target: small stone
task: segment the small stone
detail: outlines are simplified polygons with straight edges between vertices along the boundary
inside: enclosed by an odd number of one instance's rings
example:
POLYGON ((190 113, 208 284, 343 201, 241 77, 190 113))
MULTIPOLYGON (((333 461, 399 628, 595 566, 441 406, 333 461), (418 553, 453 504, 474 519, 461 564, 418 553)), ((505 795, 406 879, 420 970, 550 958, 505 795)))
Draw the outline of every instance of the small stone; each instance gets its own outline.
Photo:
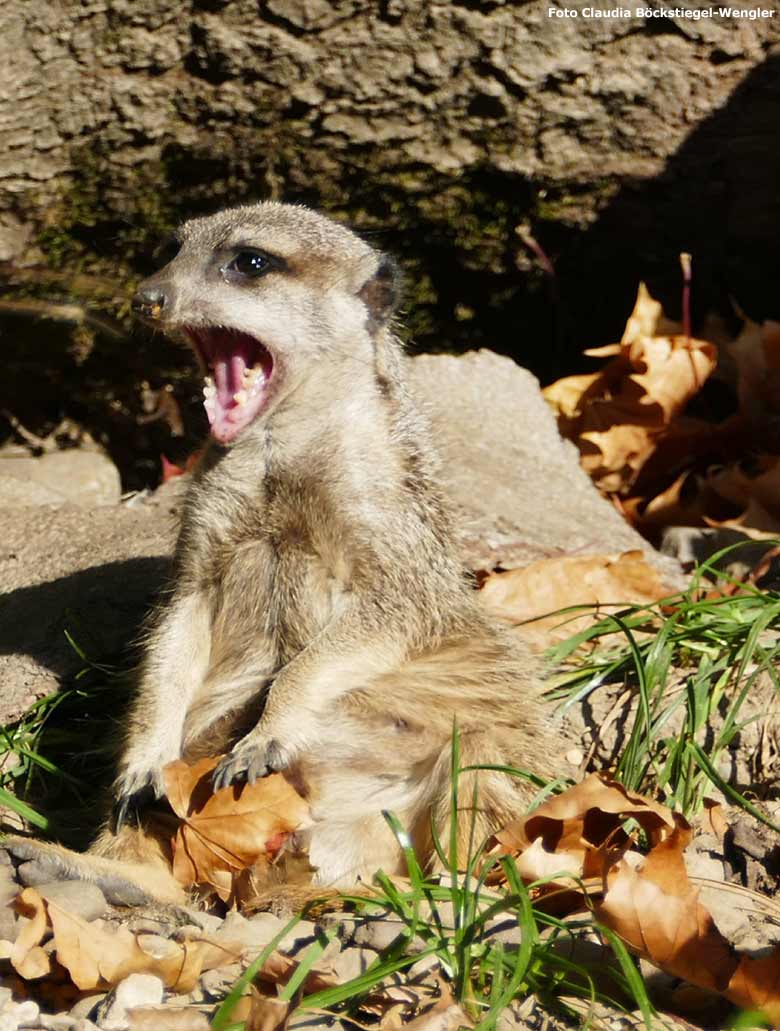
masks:
POLYGON ((40 884, 37 889, 44 899, 53 902, 66 911, 88 922, 102 917, 108 908, 105 896, 97 885, 86 881, 60 881, 40 884))
POLYGON ((496 916, 487 921, 481 936, 482 940, 488 939, 492 942, 500 942, 505 945, 519 946, 522 939, 522 933, 516 917, 505 913, 496 916))
POLYGON ((38 1025, 45 1031, 74 1031, 78 1023, 77 1019, 67 1014, 59 1014, 51 1015, 41 1013, 38 1018, 38 1025))
POLYGON ((350 947, 342 950, 338 956, 330 962, 334 972, 338 977, 340 984, 350 981, 364 973, 376 959, 376 951, 366 948, 350 947))
POLYGON ((724 882, 725 876, 724 863, 721 859, 706 851, 690 850, 685 855, 685 864, 689 876, 724 882))
POLYGON ((91 1017, 97 1007, 106 997, 106 993, 96 993, 87 995, 77 1001, 70 1009, 69 1014, 78 1020, 91 1017))
POLYGON ((159 1005, 163 1000, 164 986, 162 980, 154 975, 136 973, 128 976, 108 994, 98 1010, 98 1021, 103 1031, 127 1031, 129 1024, 128 1010, 139 1007, 159 1005))
POLYGON ((300 920, 281 941, 277 947, 280 951, 293 953, 299 951, 313 941, 316 935, 316 926, 312 921, 300 920))
POLYGON ((440 962, 439 957, 434 954, 430 954, 423 957, 408 968, 406 975, 411 982, 429 974, 440 967, 440 962))
MULTIPOLYGON (((33 484, 76 505, 91 506, 118 504, 121 496, 121 483, 118 470, 111 460, 100 452, 82 448, 55 451, 36 457, 0 457, 0 474, 4 478, 15 478, 27 484, 33 484)), ((48 497, 44 503, 51 503, 48 497)))
POLYGON ((164 935, 171 929, 171 925, 169 921, 162 920, 147 916, 133 916, 127 922, 128 929, 137 934, 164 935))
POLYGON ((268 912, 260 912, 250 917, 249 922, 254 929, 262 929, 262 934, 269 941, 282 930, 285 922, 280 917, 268 912))
MULTIPOLYGON (((258 951, 265 947, 282 929, 285 925, 284 921, 270 913, 258 914, 249 920, 234 911, 227 915, 218 933, 215 937, 217 941, 238 943, 248 950, 258 951)), ((313 940, 316 932, 315 924, 309 921, 299 921, 281 941, 277 947, 282 952, 295 952, 313 940)))
POLYGON ((397 918, 369 918, 356 929, 353 938, 354 945, 366 946, 380 951, 386 948, 394 942, 404 930, 404 926, 397 918))
POLYGON ((6 999, 0 1011, 0 1031, 16 1031, 20 1028, 29 1026, 36 1027, 38 1024, 40 1012, 38 1004, 31 1000, 26 1000, 22 1002, 16 1002, 6 999))
POLYGON ((193 909, 185 909, 185 911, 192 919, 192 925, 197 927, 200 934, 213 935, 220 931, 225 919, 212 914, 198 911, 193 909))
POLYGON ((76 1025, 75 1031, 100 1031, 97 1025, 87 1018, 81 1018, 76 1025))
POLYGON ((16 916, 12 908, 7 904, 3 904, 0 908, 0 940, 11 941, 15 941, 16 935, 16 916))
POLYGON ((231 964, 231 965, 207 971, 201 977, 200 984, 205 994, 212 999, 222 999, 227 993, 241 974, 242 968, 240 964, 231 964))

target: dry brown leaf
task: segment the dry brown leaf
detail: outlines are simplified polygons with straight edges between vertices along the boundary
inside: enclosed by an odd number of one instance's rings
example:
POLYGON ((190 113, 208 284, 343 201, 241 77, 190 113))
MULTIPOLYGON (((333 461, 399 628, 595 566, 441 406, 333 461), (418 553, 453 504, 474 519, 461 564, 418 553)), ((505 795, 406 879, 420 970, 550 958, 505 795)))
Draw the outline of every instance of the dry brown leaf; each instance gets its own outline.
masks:
POLYGON ((699 817, 699 821, 704 832, 713 834, 722 841, 730 826, 726 817, 723 804, 712 799, 708 798, 703 798, 703 809, 699 817))
POLYGON ((495 615, 514 623, 533 619, 534 623, 523 627, 523 635, 543 645, 569 636, 601 617, 588 613, 581 615, 546 615, 561 608, 580 604, 608 606, 651 603, 668 594, 656 570, 639 551, 629 551, 618 555, 566 556, 539 560, 524 568, 491 574, 484 580, 480 593, 480 601, 495 615))
POLYGON ((662 305, 652 297, 645 283, 641 282, 638 289, 635 306, 626 324, 621 343, 625 345, 640 341, 646 337, 677 335, 681 333, 683 328, 682 324, 668 320, 664 315, 662 305))
POLYGON ((203 971, 234 963, 242 954, 242 946, 226 943, 218 945, 206 940, 186 940, 181 943, 163 939, 155 935, 135 934, 124 925, 112 930, 100 920, 89 923, 49 901, 47 906, 54 936, 57 959, 68 971, 75 985, 83 991, 113 986, 132 973, 149 973, 160 977, 167 987, 180 992, 192 991, 203 971))
POLYGON ((771 424, 780 413, 780 323, 768 320, 761 325, 747 318, 738 337, 727 345, 729 353, 735 364, 737 377, 737 393, 741 411, 755 428, 769 423, 770 430, 777 432, 771 424))
MULTIPOLYGON (((612 862, 630 846, 631 840, 620 827, 626 818, 633 817, 654 843, 679 828, 682 833, 688 833, 687 823, 663 805, 628 790, 604 775, 594 773, 541 805, 529 815, 511 823, 495 835, 495 844, 490 855, 512 854, 522 877, 528 880, 544 880, 564 871, 580 877, 601 876, 605 863, 612 862)), ((494 871, 490 878, 493 883, 503 878, 501 871, 494 871)), ((567 879, 557 877, 552 887, 567 879)))
POLYGON ((744 1010, 760 1010, 774 1027, 780 1027, 780 946, 776 946, 769 955, 761 957, 742 956, 724 994, 734 1003, 744 1010))
POLYGON ((636 303, 620 344, 587 351, 591 356, 610 356, 610 360, 599 373, 565 378, 544 389, 544 396, 558 411, 560 432, 579 446, 583 467, 605 493, 626 493, 654 452, 659 440, 713 371, 716 365, 717 349, 712 343, 687 337, 679 332, 679 327, 663 319, 661 308, 641 283, 636 303))
POLYGON ((607 873, 604 899, 595 907, 598 919, 613 930, 635 951, 665 971, 701 987, 723 993, 731 980, 737 963, 733 949, 717 928, 710 914, 698 900, 698 891, 690 885, 682 852, 689 837, 676 829, 670 836, 655 845, 638 870, 623 858, 607 873))
POLYGON ((275 997, 266 996, 253 988, 251 996, 251 1002, 248 1015, 245 1019, 245 1031, 276 1031, 287 1026, 287 1022, 291 1004, 275 997))
POLYGON ((51 973, 51 959, 41 946, 48 929, 45 901, 34 888, 26 888, 16 897, 15 906, 18 913, 27 918, 29 922, 23 925, 9 953, 10 962, 19 975, 26 980, 41 978, 51 973))
POLYGON ((780 535, 780 519, 770 514, 756 500, 751 500, 744 511, 738 516, 732 519, 718 520, 705 515, 703 521, 706 526, 711 527, 738 531, 745 538, 753 540, 776 540, 780 535))
MULTIPOLYGON (((749 475, 740 465, 736 464, 710 471, 707 477, 707 483, 716 494, 730 502, 743 512, 752 504, 767 513, 776 524, 780 517, 780 460, 776 455, 765 455, 756 459, 758 470, 755 475, 749 475)), ((758 529, 769 529, 752 521, 748 524, 758 529)))
MULTIPOLYGON (((286 984, 300 965, 300 961, 275 950, 266 961, 256 976, 260 980, 276 984, 286 984)), ((315 964, 305 978, 302 987, 307 995, 339 984, 339 980, 332 970, 319 967, 315 964)))
POLYGON ((224 901, 232 896, 235 876, 276 853, 291 832, 307 825, 309 818, 308 806, 282 774, 273 774, 251 785, 232 786, 213 793, 211 783, 211 774, 220 758, 202 759, 192 766, 180 761, 169 764, 164 771, 166 792, 171 806, 182 822, 173 841, 173 874, 184 885, 210 885, 224 901))

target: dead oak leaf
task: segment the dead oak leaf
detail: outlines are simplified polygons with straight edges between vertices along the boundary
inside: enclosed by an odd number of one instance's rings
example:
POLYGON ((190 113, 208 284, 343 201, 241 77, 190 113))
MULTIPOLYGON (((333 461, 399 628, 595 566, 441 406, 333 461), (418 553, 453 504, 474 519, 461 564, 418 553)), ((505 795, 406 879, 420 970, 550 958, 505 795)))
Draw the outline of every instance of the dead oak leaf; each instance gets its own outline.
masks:
POLYGON ((181 821, 173 843, 173 874, 185 886, 200 884, 210 885, 224 901, 232 896, 234 878, 243 871, 275 854, 290 833, 307 825, 309 821, 308 806, 282 774, 273 774, 250 785, 230 786, 214 793, 211 784, 211 774, 220 758, 206 758, 191 766, 181 761, 169 764, 164 771, 166 795, 174 811, 181 821))
POLYGON ((186 940, 181 943, 163 939, 155 935, 134 934, 126 925, 113 929, 99 920, 88 922, 50 901, 47 905, 58 962, 67 969, 74 984, 83 991, 96 989, 103 990, 117 984, 131 973, 147 973, 157 975, 168 988, 180 992, 192 991, 203 971, 236 962, 242 952, 242 946, 225 943, 217 945, 206 940, 186 940))
POLYGON ((15 898, 15 908, 20 915, 27 918, 27 922, 23 924, 14 943, 7 951, 7 957, 18 974, 27 981, 47 976, 51 971, 51 959, 41 946, 48 932, 48 925, 45 901, 34 888, 26 888, 15 898))
MULTIPOLYGON (((622 828, 623 821, 632 816, 654 843, 678 829, 681 834, 689 834, 688 823, 660 803, 628 790, 622 785, 602 774, 594 773, 541 805, 530 814, 509 824, 495 835, 495 843, 490 851, 493 856, 514 855, 518 871, 527 880, 545 880, 564 873, 587 878, 602 875, 605 864, 613 863, 631 845, 631 840, 622 828)), ((558 885, 565 878, 554 877, 558 885)), ((502 876, 496 872, 493 881, 502 876)))
POLYGON ((557 610, 575 605, 623 606, 628 603, 652 603, 668 594, 656 569, 650 565, 640 551, 629 551, 621 554, 580 556, 561 556, 537 561, 523 568, 489 575, 484 581, 479 595, 481 603, 497 616, 516 624, 534 620, 523 628, 523 635, 542 645, 570 636, 600 617, 589 612, 581 615, 549 615, 557 610))
POLYGON ((768 319, 762 325, 746 318, 738 337, 727 345, 727 350, 736 370, 738 400, 741 411, 754 427, 767 429, 775 435, 777 429, 773 426, 780 411, 780 323, 768 319))
POLYGON ((641 283, 634 310, 629 318, 620 344, 585 351, 590 356, 609 357, 609 361, 598 373, 565 378, 544 389, 544 397, 557 409, 561 434, 574 441, 580 449, 583 467, 605 493, 626 492, 636 480, 670 426, 714 370, 717 359, 717 348, 709 341, 693 339, 679 332, 679 327, 663 319, 661 308, 641 283))
POLYGON ((595 906, 598 919, 613 930, 634 950, 665 971, 706 989, 723 992, 727 987, 736 967, 736 958, 732 948, 717 928, 710 914, 698 900, 698 891, 689 883, 682 851, 690 837, 676 830, 653 848, 638 869, 621 859, 606 875, 606 889, 603 901, 595 906))
POLYGON ((742 955, 724 994, 731 1001, 744 1010, 758 1010, 764 1014, 773 1027, 780 1027, 780 946, 776 946, 768 955, 760 957, 742 955))

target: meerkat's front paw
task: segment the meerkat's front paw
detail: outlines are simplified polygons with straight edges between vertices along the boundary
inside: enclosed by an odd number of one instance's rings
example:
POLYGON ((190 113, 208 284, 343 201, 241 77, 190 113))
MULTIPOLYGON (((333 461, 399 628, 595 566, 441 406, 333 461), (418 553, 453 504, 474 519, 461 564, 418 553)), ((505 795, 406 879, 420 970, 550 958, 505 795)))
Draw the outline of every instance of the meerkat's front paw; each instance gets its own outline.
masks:
POLYGON ((250 784, 271 773, 280 771, 288 767, 294 759, 292 750, 283 746, 278 740, 253 732, 237 743, 232 752, 223 758, 215 769, 212 780, 215 790, 219 790, 228 786, 235 781, 244 779, 250 784))
POLYGON ((115 799, 112 811, 112 830, 118 834, 127 819, 128 812, 133 812, 137 815, 143 810, 165 795, 161 765, 152 768, 140 766, 128 766, 120 774, 116 782, 114 791, 115 799))

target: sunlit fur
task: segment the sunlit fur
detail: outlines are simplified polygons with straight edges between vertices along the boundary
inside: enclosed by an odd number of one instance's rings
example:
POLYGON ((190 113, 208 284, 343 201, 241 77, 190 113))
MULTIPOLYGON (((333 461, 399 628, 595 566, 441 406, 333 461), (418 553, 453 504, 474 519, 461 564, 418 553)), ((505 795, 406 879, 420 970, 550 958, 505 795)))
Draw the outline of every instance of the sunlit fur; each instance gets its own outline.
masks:
MULTIPOLYGON (((228 326, 252 334, 272 352, 275 366, 271 404, 229 446, 210 443, 189 487, 176 554, 174 584, 151 629, 116 789, 118 797, 159 782, 163 764, 235 747, 238 758, 268 754, 302 784, 313 808, 309 855, 319 883, 344 885, 371 876, 379 865, 388 872, 403 870, 401 853, 380 812, 393 809, 423 853, 430 853, 432 818, 444 835, 449 816, 451 739, 456 721, 464 763, 510 764, 543 773, 551 752, 534 664, 518 641, 484 612, 456 556, 453 519, 440 487, 427 421, 407 392, 403 351, 393 333, 385 292, 371 288, 383 268, 379 254, 348 230, 305 208, 268 203, 232 210, 184 225, 180 254, 150 282, 168 297, 160 325, 171 333, 185 326, 228 326), (226 282, 216 258, 238 244, 254 246, 284 259, 287 268, 244 283, 226 282)), ((522 811, 529 785, 493 771, 477 775, 476 812, 472 812, 474 774, 462 784, 461 849, 476 818, 475 839, 522 811)), ((104 832, 95 849, 115 859, 139 840, 104 832)), ((100 878, 88 859, 70 857, 80 874, 100 878)), ((177 897, 175 884, 148 890, 158 897, 177 897)))

